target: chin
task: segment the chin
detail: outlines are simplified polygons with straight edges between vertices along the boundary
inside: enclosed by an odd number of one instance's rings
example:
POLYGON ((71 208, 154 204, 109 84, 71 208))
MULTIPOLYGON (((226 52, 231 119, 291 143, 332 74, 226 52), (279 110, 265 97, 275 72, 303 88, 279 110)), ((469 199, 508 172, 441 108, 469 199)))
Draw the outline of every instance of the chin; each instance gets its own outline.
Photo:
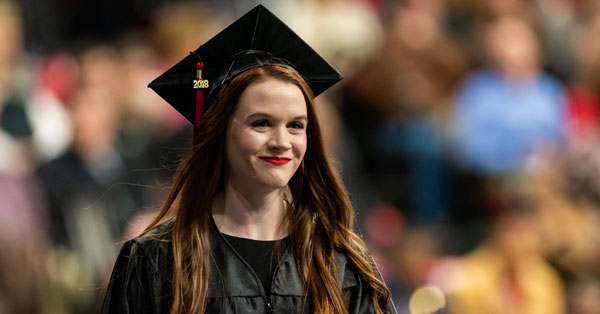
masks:
MULTIPOLYGON (((277 188, 281 188, 286 187, 294 174, 287 171, 266 171, 268 172, 257 173, 256 179, 257 183, 262 185, 266 187, 277 188)), ((284 170, 283 168, 278 170, 284 170)))
POLYGON ((289 181, 285 181, 283 182, 272 182, 265 184, 265 186, 270 188, 277 189, 285 188, 288 184, 289 181))
POLYGON ((274 189, 278 189, 286 187, 288 184, 290 179, 288 178, 283 178, 279 179, 269 178, 269 179, 262 181, 262 186, 274 189))

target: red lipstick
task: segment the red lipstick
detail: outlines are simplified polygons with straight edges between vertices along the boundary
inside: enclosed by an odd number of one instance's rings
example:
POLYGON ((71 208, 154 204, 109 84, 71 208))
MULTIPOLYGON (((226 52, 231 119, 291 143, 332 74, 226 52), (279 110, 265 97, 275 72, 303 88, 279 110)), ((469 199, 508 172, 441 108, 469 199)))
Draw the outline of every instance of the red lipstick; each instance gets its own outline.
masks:
POLYGON ((291 160, 290 158, 280 157, 258 157, 262 160, 269 163, 276 165, 283 165, 287 163, 291 160))

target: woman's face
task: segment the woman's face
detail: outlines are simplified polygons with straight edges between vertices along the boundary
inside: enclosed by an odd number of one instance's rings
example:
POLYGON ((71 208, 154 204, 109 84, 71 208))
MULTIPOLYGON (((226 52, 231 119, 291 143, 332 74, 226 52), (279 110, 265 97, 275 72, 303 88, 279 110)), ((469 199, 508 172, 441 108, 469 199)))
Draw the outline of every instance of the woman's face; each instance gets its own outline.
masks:
POLYGON ((308 121, 307 116, 307 106, 303 95, 299 87, 294 84, 271 78, 251 84, 242 94, 238 102, 238 106, 230 125, 226 149, 228 169, 228 181, 236 188, 245 190, 250 189, 278 188, 285 187, 298 168, 305 154, 307 143, 306 129, 308 121))

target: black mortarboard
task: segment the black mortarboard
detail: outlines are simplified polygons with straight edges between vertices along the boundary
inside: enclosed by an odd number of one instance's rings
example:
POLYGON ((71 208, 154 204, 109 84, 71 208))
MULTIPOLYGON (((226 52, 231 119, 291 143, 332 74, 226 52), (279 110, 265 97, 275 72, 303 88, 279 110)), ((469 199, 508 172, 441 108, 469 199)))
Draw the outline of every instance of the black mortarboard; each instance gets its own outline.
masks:
POLYGON ((202 107, 202 112, 207 110, 213 98, 221 87, 237 75, 251 68, 266 64, 277 64, 293 68, 302 75, 316 96, 342 79, 341 75, 286 25, 262 5, 258 5, 157 78, 148 85, 191 122, 197 121, 196 104, 198 98, 201 103, 206 95, 206 101, 202 107))

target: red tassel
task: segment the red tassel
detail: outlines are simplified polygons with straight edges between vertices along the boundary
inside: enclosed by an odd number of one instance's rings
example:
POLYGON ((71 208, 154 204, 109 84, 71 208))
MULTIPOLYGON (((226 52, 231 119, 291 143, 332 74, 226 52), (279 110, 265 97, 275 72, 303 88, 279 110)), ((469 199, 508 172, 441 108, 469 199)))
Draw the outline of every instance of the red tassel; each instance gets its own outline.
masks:
MULTIPOLYGON (((203 108, 204 99, 204 95, 202 89, 198 88, 196 88, 196 106, 195 110, 196 114, 195 124, 198 125, 201 119, 203 108)), ((202 75, 203 63, 198 61, 197 66, 197 80, 202 80, 202 75)))

